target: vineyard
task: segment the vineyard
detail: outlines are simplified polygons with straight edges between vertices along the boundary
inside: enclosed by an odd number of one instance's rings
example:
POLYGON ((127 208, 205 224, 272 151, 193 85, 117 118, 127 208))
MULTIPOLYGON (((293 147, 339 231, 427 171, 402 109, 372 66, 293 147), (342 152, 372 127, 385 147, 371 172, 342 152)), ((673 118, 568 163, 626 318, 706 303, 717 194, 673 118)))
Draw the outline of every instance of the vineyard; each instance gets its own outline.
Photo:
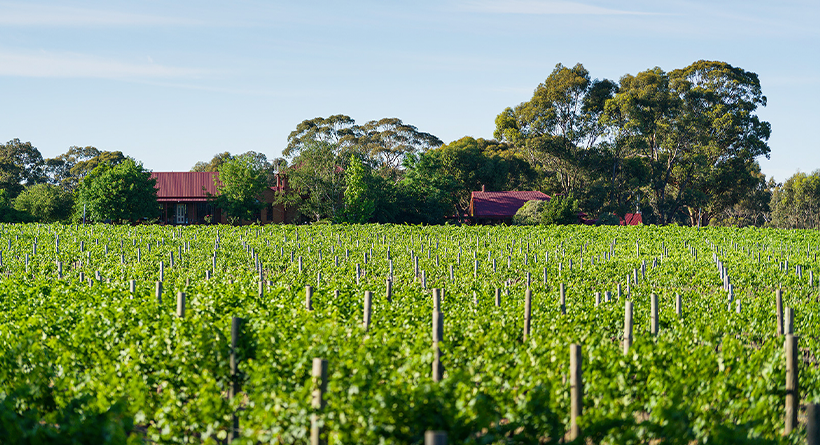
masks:
POLYGON ((820 401, 819 341, 820 235, 812 231, 662 227, 475 227, 366 225, 161 227, 153 226, 0 225, 0 440, 4 443, 311 443, 311 436, 329 444, 420 444, 431 430, 447 432, 447 444, 637 443, 805 443, 808 404, 820 401))

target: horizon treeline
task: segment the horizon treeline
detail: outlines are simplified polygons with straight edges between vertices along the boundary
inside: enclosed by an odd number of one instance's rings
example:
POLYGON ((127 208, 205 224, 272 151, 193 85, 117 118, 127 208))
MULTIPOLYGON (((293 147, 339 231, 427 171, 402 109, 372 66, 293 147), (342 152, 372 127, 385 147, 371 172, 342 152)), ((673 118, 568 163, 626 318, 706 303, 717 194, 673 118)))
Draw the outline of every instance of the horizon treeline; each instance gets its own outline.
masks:
MULTIPOLYGON (((757 75, 726 63, 702 60, 667 73, 658 67, 622 77, 617 81, 593 78, 581 64, 569 67, 559 64, 535 90, 529 100, 502 110, 495 119, 494 140, 466 137, 445 144, 438 138, 394 117, 359 124, 343 114, 304 120, 289 134, 282 158, 268 159, 264 154, 252 151, 241 155, 245 165, 270 183, 278 172, 286 176, 291 189, 278 194, 276 201, 298 210, 298 222, 442 223, 466 215, 471 191, 535 190, 570 197, 589 218, 613 221, 627 213, 641 212, 645 223, 661 224, 763 226, 803 228, 820 225, 820 172, 798 173, 780 185, 762 173, 757 158, 770 156, 769 138, 772 127, 755 113, 767 103, 757 75)), ((36 184, 48 184, 72 195, 91 171, 116 165, 126 158, 121 152, 100 151, 93 147, 71 147, 66 154, 45 161, 31 144, 14 140, 0 147, 0 182, 4 191, 0 207, 26 212, 28 208, 15 202, 36 184)), ((191 171, 219 171, 225 162, 238 157, 226 151, 194 165, 191 171)))

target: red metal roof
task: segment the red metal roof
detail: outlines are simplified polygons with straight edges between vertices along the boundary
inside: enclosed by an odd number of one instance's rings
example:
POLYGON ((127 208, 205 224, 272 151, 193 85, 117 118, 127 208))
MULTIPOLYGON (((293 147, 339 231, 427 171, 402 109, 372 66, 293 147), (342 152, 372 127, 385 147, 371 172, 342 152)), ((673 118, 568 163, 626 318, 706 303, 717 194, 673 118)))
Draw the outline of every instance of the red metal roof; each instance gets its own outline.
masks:
POLYGON ((631 213, 627 213, 624 218, 621 218, 620 225, 642 225, 642 214, 639 213, 635 214, 631 213))
POLYGON ((218 172, 153 172, 151 177, 156 179, 157 195, 159 202, 175 202, 179 201, 196 202, 203 202, 207 201, 206 191, 215 195, 217 191, 214 182, 214 177, 218 177, 218 172))
POLYGON ((538 191, 513 191, 491 192, 483 192, 473 191, 471 197, 471 213, 473 217, 480 218, 511 218, 528 200, 549 200, 550 196, 538 191))

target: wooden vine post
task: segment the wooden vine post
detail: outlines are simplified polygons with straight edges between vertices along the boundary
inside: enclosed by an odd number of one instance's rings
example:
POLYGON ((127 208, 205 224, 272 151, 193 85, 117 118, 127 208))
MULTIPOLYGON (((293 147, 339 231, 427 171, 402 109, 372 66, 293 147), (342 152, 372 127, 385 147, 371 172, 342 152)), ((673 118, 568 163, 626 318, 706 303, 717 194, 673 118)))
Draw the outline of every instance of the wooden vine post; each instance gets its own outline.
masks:
POLYGON ((651 293, 651 314, 650 331, 653 336, 657 335, 659 330, 658 307, 658 297, 655 293, 651 293))
POLYGON ((632 342, 633 334, 633 302, 628 299, 625 303, 625 315, 623 347, 624 352, 625 356, 628 352, 632 342))
POLYGON ((308 311, 312 311, 312 300, 313 290, 311 286, 306 284, 305 289, 305 309, 308 311))
POLYGON ((583 412, 583 392, 584 388, 582 370, 582 349, 581 345, 575 344, 570 344, 570 381, 571 401, 570 424, 570 440, 576 440, 580 435, 580 428, 576 419, 581 416, 583 412))
POLYGON ((675 299, 676 309, 676 315, 680 318, 682 315, 682 301, 681 297, 679 293, 676 293, 675 299))
POLYGON ((806 411, 807 417, 807 445, 820 445, 820 405, 816 404, 809 404, 806 411))
POLYGON ((793 328, 794 316, 794 310, 790 307, 786 307, 784 313, 784 317, 783 334, 793 334, 794 332, 793 328))
POLYGON ((424 445, 447 445, 447 433, 443 431, 426 431, 424 438, 424 445))
POLYGON ((363 327, 366 333, 369 329, 371 319, 372 307, 372 291, 365 291, 364 295, 363 322, 363 327))
POLYGON ((319 415, 325 405, 324 395, 327 390, 328 361, 320 358, 313 358, 312 375, 314 382, 314 390, 312 396, 312 407, 315 411, 311 416, 310 445, 322 445, 327 442, 322 437, 322 429, 319 425, 319 415))
POLYGON ((525 299, 524 322, 524 332, 523 337, 525 341, 526 341, 530 334, 531 322, 531 306, 532 294, 531 289, 527 288, 525 292, 525 299))
POLYGON ((786 395, 785 418, 785 434, 789 434, 795 429, 798 424, 799 398, 798 353, 798 338, 792 334, 785 334, 785 341, 786 377, 786 395))
POLYGON ((776 305, 777 327, 777 335, 782 337, 783 333, 783 320, 782 293, 782 289, 776 289, 776 305))
POLYGON ((177 305, 176 314, 178 318, 184 318, 185 314, 185 301, 186 297, 185 293, 181 291, 177 293, 177 305))
POLYGON ((564 283, 561 283, 559 289, 559 296, 560 310, 562 315, 566 315, 566 300, 565 287, 564 283))
MULTIPOLYGON (((231 330, 230 368, 230 375, 231 383, 229 389, 229 399, 233 401, 241 390, 240 376, 238 370, 238 346, 241 341, 241 332, 243 319, 239 317, 232 317, 231 330)), ((229 431, 227 441, 231 442, 240 436, 239 423, 238 417, 234 411, 232 417, 231 427, 229 431)))
POLYGON ((432 378, 434 382, 439 382, 443 375, 443 368, 441 362, 441 353, 439 348, 439 344, 443 339, 443 315, 440 309, 440 293, 438 288, 433 290, 434 307, 432 317, 432 334, 434 359, 432 365, 432 378))

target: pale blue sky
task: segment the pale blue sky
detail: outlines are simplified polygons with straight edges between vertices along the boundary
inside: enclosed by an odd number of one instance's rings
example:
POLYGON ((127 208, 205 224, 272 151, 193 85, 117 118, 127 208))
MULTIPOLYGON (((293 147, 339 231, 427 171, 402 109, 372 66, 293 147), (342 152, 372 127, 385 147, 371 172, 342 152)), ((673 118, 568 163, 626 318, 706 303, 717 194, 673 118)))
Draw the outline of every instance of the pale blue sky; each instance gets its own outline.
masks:
POLYGON ((492 138, 495 116, 505 108, 526 101, 557 64, 583 63, 593 77, 614 79, 657 66, 669 72, 701 59, 720 60, 759 74, 768 103, 758 114, 773 125, 771 161, 760 160, 765 173, 781 181, 795 172, 820 169, 820 147, 814 134, 820 119, 820 11, 818 1, 552 1, 530 0, 350 1, 122 1, 0 2, 0 140, 29 140, 48 158, 64 152, 72 145, 92 145, 103 150, 121 150, 154 171, 187 170, 197 161, 210 159, 217 152, 259 151, 271 158, 279 155, 291 130, 304 119, 345 113, 359 122, 394 116, 448 142, 466 136, 492 138))

